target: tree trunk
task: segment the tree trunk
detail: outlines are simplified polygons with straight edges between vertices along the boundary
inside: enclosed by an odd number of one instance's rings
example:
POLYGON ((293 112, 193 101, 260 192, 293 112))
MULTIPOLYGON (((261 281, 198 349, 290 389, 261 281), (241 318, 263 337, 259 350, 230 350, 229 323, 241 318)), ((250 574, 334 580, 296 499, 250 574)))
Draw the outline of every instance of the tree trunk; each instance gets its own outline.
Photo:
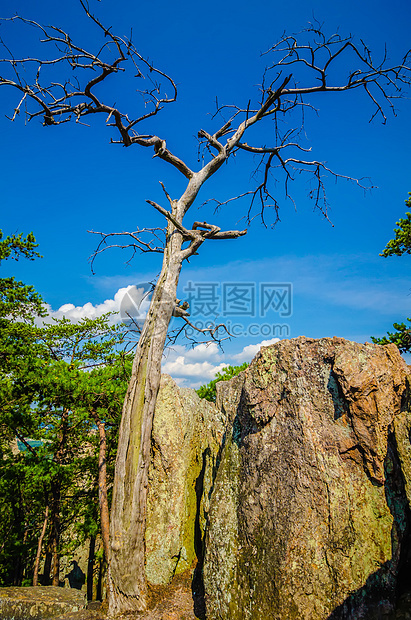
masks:
MULTIPOLYGON (((50 539, 49 542, 47 546, 43 573, 42 585, 46 586, 51 584, 50 577, 52 561, 52 557, 50 543, 50 539)), ((51 540, 51 536, 50 534, 50 538, 51 540)))
MULTIPOLYGON (((16 494, 12 499, 12 509, 13 513, 15 534, 18 541, 22 540, 25 534, 25 530, 23 530, 23 525, 25 522, 23 508, 24 505, 19 482, 17 486, 18 490, 18 495, 16 494)), ((12 586, 21 586, 21 569, 22 553, 21 553, 15 557, 12 569, 12 586)))
POLYGON ((27 556, 26 551, 26 546, 28 535, 28 531, 27 524, 25 524, 25 528, 23 538, 23 545, 22 550, 19 555, 15 559, 14 566, 14 570, 13 585, 20 587, 22 583, 24 575, 25 567, 26 562, 25 561, 27 556))
POLYGON ((60 583, 59 574, 60 576, 59 553, 58 545, 58 541, 55 537, 53 540, 52 561, 52 580, 51 584, 58 587, 60 583))
MULTIPOLYGON (((59 570, 60 566, 59 561, 61 526, 61 498, 62 486, 61 473, 60 471, 51 483, 51 516, 50 520, 51 530, 52 575, 51 582, 53 586, 59 586, 59 570)), ((60 466, 64 463, 66 456, 66 448, 68 429, 69 413, 68 409, 63 408, 58 436, 58 448, 55 454, 54 459, 55 463, 60 466)))
POLYGON ((87 571, 87 600, 92 602, 93 598, 94 574, 95 550, 96 537, 91 535, 90 539, 87 571))
POLYGON ((109 519, 109 512, 107 492, 107 478, 106 455, 106 447, 107 449, 105 426, 95 413, 93 416, 96 422, 99 432, 100 443, 99 446, 99 474, 98 478, 99 482, 99 498, 100 516, 102 540, 105 558, 108 565, 110 561, 110 547, 109 538, 110 534, 109 519))
POLYGON ((140 338, 133 366, 133 370, 124 405, 120 430, 114 482, 110 532, 111 536, 111 556, 108 578, 109 611, 110 615, 131 611, 144 611, 147 607, 147 587, 145 573, 145 533, 148 475, 151 453, 151 436, 154 413, 161 375, 161 362, 169 324, 174 306, 182 259, 180 253, 183 238, 169 226, 168 237, 163 260, 163 267, 154 291, 149 311, 140 338))
POLYGON ((34 566, 33 581, 33 586, 38 586, 38 577, 41 554, 43 542, 47 527, 48 519, 49 507, 47 504, 45 512, 45 516, 41 533, 39 538, 35 562, 34 566))
POLYGON ((51 585, 55 586, 59 586, 59 554, 60 532, 60 512, 61 490, 61 485, 58 479, 51 484, 51 495, 52 499, 51 510, 51 517, 50 521, 51 527, 51 541, 52 565, 51 574, 52 572, 51 585))

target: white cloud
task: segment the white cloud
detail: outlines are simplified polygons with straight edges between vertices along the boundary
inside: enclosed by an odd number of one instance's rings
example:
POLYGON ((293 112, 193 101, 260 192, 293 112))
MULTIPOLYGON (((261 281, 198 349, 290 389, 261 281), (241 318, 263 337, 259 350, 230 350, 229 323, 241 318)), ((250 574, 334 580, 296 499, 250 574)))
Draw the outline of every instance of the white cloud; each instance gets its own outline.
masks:
MULTIPOLYGON (((237 354, 224 354, 215 342, 207 344, 202 343, 192 348, 187 348, 182 345, 176 345, 166 351, 162 367, 162 371, 172 376, 179 386, 197 388, 215 378, 216 373, 221 371, 230 364, 238 365, 245 361, 249 362, 263 346, 267 346, 279 341, 278 337, 270 340, 264 340, 260 343, 247 345, 237 354)), ((60 318, 65 317, 76 323, 84 318, 94 319, 108 312, 116 313, 111 318, 112 322, 117 322, 121 320, 120 311, 120 306, 128 311, 132 312, 136 298, 133 294, 128 294, 133 287, 138 293, 145 293, 132 285, 125 287, 119 288, 113 297, 95 305, 89 302, 79 307, 71 303, 63 304, 57 311, 48 306, 49 317, 47 317, 45 322, 51 322, 53 318, 60 318)), ((149 299, 145 298, 140 307, 139 318, 145 318, 149 305, 149 299)), ((137 294, 137 304, 140 299, 137 294)))
POLYGON ((184 350, 185 358, 192 362, 208 360, 221 361, 222 357, 221 351, 216 343, 212 342, 213 343, 203 343, 199 344, 192 348, 188 350, 182 346, 181 349, 184 350))
POLYGON ((231 364, 235 365, 239 365, 246 361, 249 363, 258 352, 262 346, 268 346, 274 344, 279 341, 279 337, 268 340, 263 340, 262 342, 245 346, 242 351, 236 354, 225 354, 220 351, 216 343, 207 344, 200 344, 192 349, 188 350, 183 346, 177 345, 170 350, 166 352, 166 357, 162 367, 163 372, 170 375, 176 382, 179 386, 196 388, 214 379, 217 372, 222 372, 223 368, 231 364))
POLYGON ((162 367, 163 372, 173 377, 177 384, 186 387, 196 388, 212 380, 217 372, 221 372, 223 368, 229 365, 228 363, 223 361, 223 356, 216 343, 206 344, 202 343, 190 349, 186 349, 183 345, 176 345, 171 349, 167 350, 162 367))
POLYGON ((280 340, 279 338, 274 338, 269 340, 264 340, 257 344, 251 344, 244 347, 240 353, 231 356, 234 361, 239 365, 245 362, 250 362, 260 350, 262 346, 268 346, 274 344, 280 340))
MULTIPOLYGON (((132 285, 118 289, 112 299, 106 299, 103 303, 93 305, 90 301, 80 307, 70 303, 63 304, 58 310, 54 310, 47 304, 47 310, 49 315, 43 322, 50 323, 53 317, 59 319, 64 317, 76 323, 84 318, 95 319, 109 312, 115 313, 111 318, 111 322, 114 323, 121 321, 120 310, 120 306, 123 305, 123 310, 130 312, 133 316, 133 298, 126 294, 131 290, 141 291, 132 285)), ((145 318, 149 305, 149 300, 147 298, 143 300, 139 309, 139 319, 145 318)))
POLYGON ((221 372, 224 367, 229 365, 226 363, 222 363, 215 365, 207 361, 190 363, 186 361, 185 357, 181 355, 172 361, 167 361, 162 368, 163 372, 171 376, 177 381, 180 386, 196 388, 212 380, 217 372, 221 372))

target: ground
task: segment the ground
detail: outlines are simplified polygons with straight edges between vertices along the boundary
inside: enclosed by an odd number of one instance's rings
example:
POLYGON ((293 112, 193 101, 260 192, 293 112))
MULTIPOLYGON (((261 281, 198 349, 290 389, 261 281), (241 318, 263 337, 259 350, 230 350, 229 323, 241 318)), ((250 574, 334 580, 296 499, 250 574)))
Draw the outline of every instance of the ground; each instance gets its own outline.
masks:
MULTIPOLYGON (((145 612, 124 616, 124 620, 202 620, 205 618, 204 611, 204 605, 202 596, 193 591, 192 580, 192 574, 188 572, 183 575, 176 577, 171 585, 166 587, 156 587, 151 589, 151 600, 150 609, 145 612)), ((88 609, 67 615, 62 618, 56 618, 56 620, 107 620, 106 609, 104 604, 92 602, 88 604, 88 609)), ((122 617, 117 620, 123 620, 122 617)))

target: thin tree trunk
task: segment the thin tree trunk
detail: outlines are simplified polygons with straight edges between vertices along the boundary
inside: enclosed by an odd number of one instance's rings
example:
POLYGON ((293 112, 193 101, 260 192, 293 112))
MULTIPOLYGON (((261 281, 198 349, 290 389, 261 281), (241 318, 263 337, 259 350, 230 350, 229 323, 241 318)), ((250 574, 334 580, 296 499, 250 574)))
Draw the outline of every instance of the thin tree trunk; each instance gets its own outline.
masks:
POLYGON ((110 562, 110 545, 109 541, 110 531, 109 510, 107 492, 107 478, 106 455, 107 444, 106 439, 105 425, 95 416, 96 423, 99 431, 100 442, 99 449, 99 503, 100 511, 101 531, 104 553, 107 564, 110 562))
POLYGON ((54 586, 59 586, 59 554, 60 532, 60 510, 61 488, 60 480, 52 483, 51 492, 52 497, 51 518, 51 542, 52 564, 52 573, 51 584, 54 586))
POLYGON ((100 516, 101 532, 104 554, 107 565, 108 577, 108 581, 109 589, 111 584, 110 577, 110 523, 107 490, 107 470, 106 461, 107 443, 106 438, 105 425, 99 418, 95 412, 91 412, 99 431, 99 436, 100 440, 99 445, 99 462, 98 467, 99 473, 98 477, 99 485, 99 502, 100 516))
POLYGON ((50 543, 51 538, 52 534, 50 534, 49 540, 46 552, 44 567, 42 585, 46 585, 44 586, 50 585, 50 577, 52 562, 52 557, 50 543))
POLYGON ((92 602, 93 598, 94 574, 95 548, 96 536, 90 536, 89 552, 87 570, 87 600, 92 602))
POLYGON ((28 531, 27 524, 25 524, 25 528, 23 538, 23 545, 22 550, 15 560, 14 567, 14 572, 13 585, 20 587, 22 584, 25 568, 25 558, 26 560, 25 546, 27 542, 28 535, 28 531))
POLYGON ((60 582, 59 577, 60 572, 59 571, 60 568, 59 563, 59 556, 58 541, 55 537, 53 540, 52 561, 52 586, 59 586, 60 582))
POLYGON ((168 328, 174 306, 182 260, 180 254, 182 240, 180 234, 170 234, 164 256, 162 271, 153 294, 149 312, 141 334, 134 362, 132 375, 125 401, 120 429, 113 494, 110 531, 111 537, 111 559, 108 573, 109 597, 109 613, 113 615, 129 611, 144 611, 147 607, 147 587, 145 573, 145 536, 148 472, 151 456, 151 436, 154 413, 161 375, 161 362, 168 328))
MULTIPOLYGON (((61 526, 61 496, 62 484, 60 474, 57 474, 51 484, 51 517, 50 521, 51 527, 51 541, 52 563, 52 586, 59 586, 60 581, 59 576, 59 572, 60 566, 59 561, 61 526)), ((64 463, 66 455, 66 447, 68 430, 69 412, 65 407, 62 412, 58 438, 59 445, 54 458, 55 463, 60 466, 64 463)))
POLYGON ((24 505, 20 483, 17 481, 17 487, 18 493, 14 494, 12 500, 12 507, 14 522, 15 534, 18 540, 24 542, 19 554, 15 557, 12 568, 12 586, 21 586, 22 570, 22 555, 24 555, 24 545, 26 537, 27 527, 24 512, 24 505), (24 523, 24 529, 22 528, 24 523))
POLYGON ((38 586, 38 577, 40 561, 43 542, 47 527, 49 510, 49 506, 47 504, 45 512, 45 516, 42 529, 40 536, 38 540, 38 544, 35 562, 34 566, 33 581, 33 586, 38 586))

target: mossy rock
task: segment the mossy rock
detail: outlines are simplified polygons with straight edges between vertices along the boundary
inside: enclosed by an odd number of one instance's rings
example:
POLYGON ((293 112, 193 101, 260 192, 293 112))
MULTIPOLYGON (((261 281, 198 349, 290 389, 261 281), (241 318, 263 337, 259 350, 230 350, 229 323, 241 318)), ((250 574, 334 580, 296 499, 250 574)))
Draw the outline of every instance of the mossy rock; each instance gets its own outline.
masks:
POLYGON ((67 613, 76 612, 86 607, 87 603, 84 593, 74 589, 56 587, 52 586, 46 587, 10 587, 0 588, 0 618, 3 620, 48 620, 67 613))

